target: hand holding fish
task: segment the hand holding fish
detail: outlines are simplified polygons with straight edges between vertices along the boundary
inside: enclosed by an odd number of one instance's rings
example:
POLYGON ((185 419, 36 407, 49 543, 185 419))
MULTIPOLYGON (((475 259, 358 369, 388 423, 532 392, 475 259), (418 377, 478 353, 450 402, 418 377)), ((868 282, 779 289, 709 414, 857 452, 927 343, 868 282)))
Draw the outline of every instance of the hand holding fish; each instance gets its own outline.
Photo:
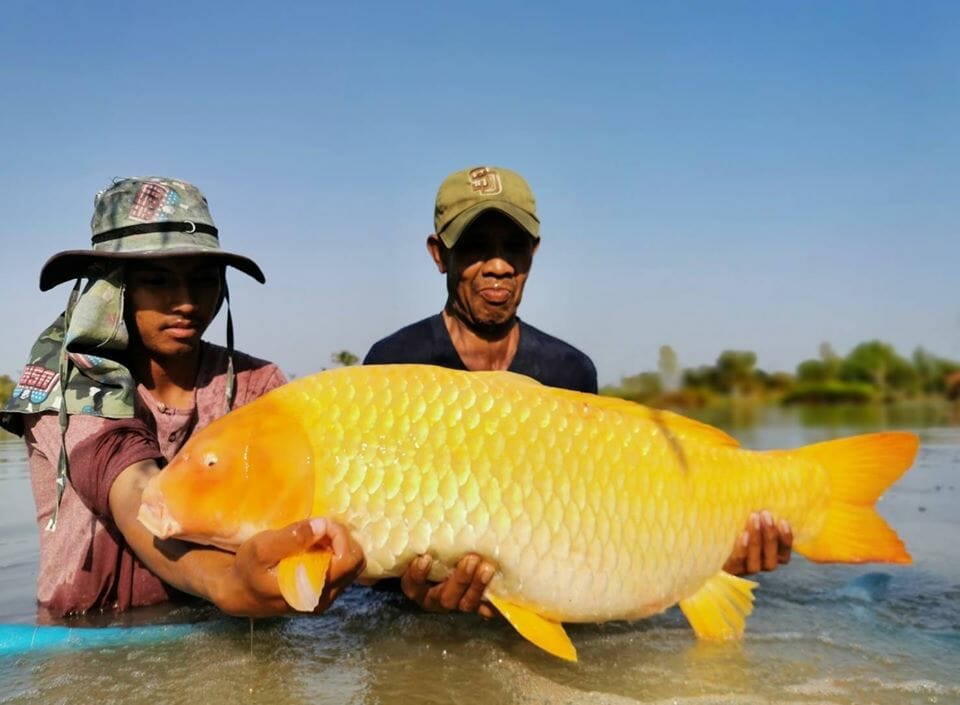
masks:
POLYGON ((231 614, 245 616, 267 616, 294 612, 281 595, 278 583, 276 567, 281 560, 292 555, 320 549, 332 550, 324 587, 314 613, 324 612, 344 589, 351 584, 366 566, 362 550, 341 524, 321 518, 294 523, 282 529, 262 531, 239 546, 232 568, 224 573, 216 586, 212 600, 223 610, 231 614))
POLYGON ((326 581, 315 610, 321 613, 366 566, 362 550, 341 524, 322 519, 296 521, 280 529, 260 531, 238 545, 235 553, 174 539, 158 541, 137 519, 144 487, 161 470, 153 460, 134 464, 122 471, 111 487, 109 498, 110 508, 117 525, 127 542, 147 567, 165 582, 181 591, 207 599, 226 612, 237 616, 266 616, 292 613, 294 609, 282 597, 278 583, 277 565, 290 555, 313 551, 329 557, 329 567, 324 563, 326 581))
POLYGON ((482 601, 483 593, 495 574, 496 568, 493 564, 473 552, 461 557, 454 570, 446 579, 438 583, 430 583, 428 577, 434 560, 428 555, 422 555, 410 563, 401 579, 401 588, 406 597, 415 602, 427 612, 443 612, 458 611, 468 613, 475 612, 485 619, 491 619, 496 613, 489 603, 482 601))
POLYGON ((793 542, 793 535, 789 523, 785 520, 776 523, 771 513, 765 510, 752 513, 743 532, 738 535, 734 550, 724 565, 724 571, 737 576, 753 574, 763 571, 775 571, 779 565, 786 565, 790 561, 793 542))

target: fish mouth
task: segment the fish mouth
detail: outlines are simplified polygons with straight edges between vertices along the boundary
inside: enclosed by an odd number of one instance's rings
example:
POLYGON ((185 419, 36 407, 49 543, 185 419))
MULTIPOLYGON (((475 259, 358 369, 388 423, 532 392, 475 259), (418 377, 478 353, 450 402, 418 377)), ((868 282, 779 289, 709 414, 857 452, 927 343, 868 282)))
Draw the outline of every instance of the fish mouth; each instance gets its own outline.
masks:
POLYGON ((182 526, 170 515, 162 498, 148 487, 143 494, 137 518, 153 535, 161 539, 166 539, 178 535, 182 530, 182 526))

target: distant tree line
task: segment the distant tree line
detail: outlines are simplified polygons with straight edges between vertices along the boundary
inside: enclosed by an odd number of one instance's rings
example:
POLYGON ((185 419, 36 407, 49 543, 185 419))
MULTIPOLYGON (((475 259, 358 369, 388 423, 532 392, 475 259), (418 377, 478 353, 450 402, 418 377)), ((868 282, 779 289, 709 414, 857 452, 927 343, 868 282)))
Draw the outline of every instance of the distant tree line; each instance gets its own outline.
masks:
POLYGON ((619 385, 606 387, 600 392, 646 403, 685 406, 704 405, 717 396, 767 401, 820 403, 888 401, 926 396, 960 397, 960 362, 944 359, 918 347, 909 359, 902 356, 888 343, 874 340, 860 343, 845 356, 839 356, 828 342, 820 346, 818 357, 802 361, 793 372, 768 372, 757 367, 757 356, 753 351, 729 350, 721 352, 714 365, 682 369, 675 351, 669 346, 661 347, 657 371, 644 372, 622 378, 619 385))

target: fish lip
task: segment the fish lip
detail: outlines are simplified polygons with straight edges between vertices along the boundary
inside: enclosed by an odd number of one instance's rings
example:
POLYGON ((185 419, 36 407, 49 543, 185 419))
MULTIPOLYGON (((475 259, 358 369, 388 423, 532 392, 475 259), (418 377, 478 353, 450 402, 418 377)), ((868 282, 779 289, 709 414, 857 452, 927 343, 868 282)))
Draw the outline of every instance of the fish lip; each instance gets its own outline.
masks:
POLYGON ((137 516, 138 520, 155 536, 162 539, 170 538, 179 534, 182 530, 181 525, 169 515, 164 504, 160 498, 146 491, 143 495, 140 507, 137 516))

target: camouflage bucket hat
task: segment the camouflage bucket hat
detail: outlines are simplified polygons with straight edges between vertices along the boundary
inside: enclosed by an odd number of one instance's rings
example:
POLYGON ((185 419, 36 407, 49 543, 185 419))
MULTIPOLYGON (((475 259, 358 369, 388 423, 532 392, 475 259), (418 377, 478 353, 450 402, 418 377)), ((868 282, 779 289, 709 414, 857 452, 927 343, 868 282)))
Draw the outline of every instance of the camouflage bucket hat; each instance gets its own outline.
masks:
POLYGON ((479 166, 450 174, 441 185, 436 196, 434 219, 435 232, 447 248, 452 248, 469 225, 487 210, 494 209, 504 213, 536 240, 540 240, 540 223, 536 213, 535 199, 527 182, 516 172, 499 167, 479 166))
POLYGON ((108 260, 141 259, 182 256, 209 257, 234 267, 264 284, 265 277, 258 265, 249 258, 222 250, 218 238, 218 231, 212 220, 206 199, 196 187, 180 180, 156 177, 135 177, 116 180, 111 186, 97 194, 91 223, 92 249, 64 251, 51 257, 41 270, 40 287, 43 292, 63 282, 83 277, 92 265, 108 260))

